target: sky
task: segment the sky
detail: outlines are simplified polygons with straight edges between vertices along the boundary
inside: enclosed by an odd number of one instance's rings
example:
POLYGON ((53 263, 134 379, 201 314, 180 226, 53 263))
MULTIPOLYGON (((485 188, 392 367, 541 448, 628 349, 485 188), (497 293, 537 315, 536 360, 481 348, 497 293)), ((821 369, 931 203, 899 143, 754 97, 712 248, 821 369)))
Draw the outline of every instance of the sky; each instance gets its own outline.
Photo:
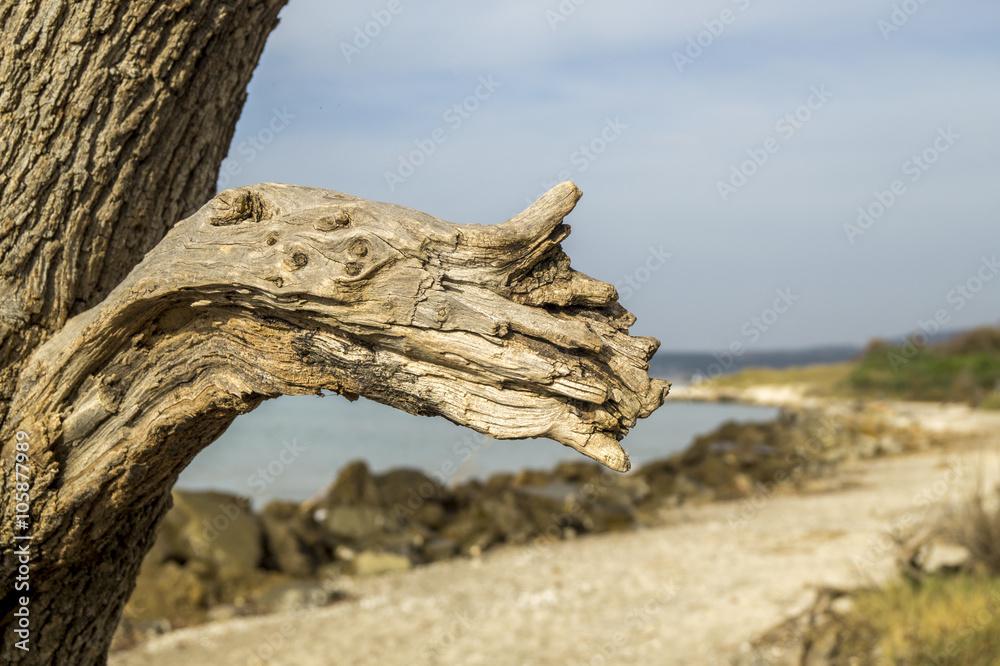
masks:
POLYGON ((490 3, 396 0, 344 3, 290 0, 264 51, 220 177, 220 188, 270 181, 322 187, 416 208, 451 222, 498 223, 510 218, 561 179, 576 182, 584 196, 567 219, 574 232, 563 244, 576 269, 617 286, 622 303, 638 317, 631 333, 656 336, 669 351, 765 350, 863 342, 918 330, 953 329, 1000 321, 1000 5, 982 0, 855 0, 810 4, 785 0, 646 1, 554 0, 490 3))

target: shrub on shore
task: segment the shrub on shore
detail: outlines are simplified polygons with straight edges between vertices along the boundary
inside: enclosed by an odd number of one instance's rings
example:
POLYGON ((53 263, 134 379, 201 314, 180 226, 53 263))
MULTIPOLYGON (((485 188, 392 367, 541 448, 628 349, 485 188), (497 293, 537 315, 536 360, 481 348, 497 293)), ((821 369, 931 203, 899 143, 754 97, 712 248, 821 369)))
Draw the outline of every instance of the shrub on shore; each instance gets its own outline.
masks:
POLYGON ((965 402, 975 406, 1000 405, 1000 328, 981 327, 962 334, 945 342, 933 344, 923 344, 914 336, 902 345, 893 345, 877 340, 870 344, 849 377, 850 386, 856 391, 865 395, 882 396, 908 400, 965 402))

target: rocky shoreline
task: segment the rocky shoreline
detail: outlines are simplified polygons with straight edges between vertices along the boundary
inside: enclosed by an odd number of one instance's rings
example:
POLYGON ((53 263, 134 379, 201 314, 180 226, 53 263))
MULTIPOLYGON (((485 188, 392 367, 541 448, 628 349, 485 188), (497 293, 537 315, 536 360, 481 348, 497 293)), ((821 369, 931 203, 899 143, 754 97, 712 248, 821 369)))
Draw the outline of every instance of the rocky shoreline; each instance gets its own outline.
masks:
POLYGON ((445 487, 417 470, 399 469, 375 476, 360 461, 344 468, 328 488, 306 503, 273 502, 255 512, 245 498, 221 493, 175 491, 173 507, 145 563, 115 639, 116 648, 124 648, 169 630, 213 620, 327 604, 344 597, 337 582, 344 576, 371 576, 456 557, 476 557, 499 544, 529 545, 588 534, 638 529, 668 521, 676 507, 719 500, 738 500, 728 520, 739 521, 755 496, 828 488, 838 483, 836 470, 847 461, 928 449, 943 444, 943 438, 913 425, 882 404, 815 408, 786 407, 774 421, 763 423, 729 423, 695 440, 687 450, 622 475, 583 460, 544 471, 530 470, 445 487))

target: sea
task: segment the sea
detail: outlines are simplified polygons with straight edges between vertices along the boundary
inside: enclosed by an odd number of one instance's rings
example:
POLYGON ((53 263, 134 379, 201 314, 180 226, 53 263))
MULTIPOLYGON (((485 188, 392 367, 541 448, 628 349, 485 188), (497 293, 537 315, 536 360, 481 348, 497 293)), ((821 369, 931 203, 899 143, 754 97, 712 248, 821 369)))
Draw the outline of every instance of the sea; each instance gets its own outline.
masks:
MULTIPOLYGON (((347 463, 363 459, 376 474, 397 467, 416 468, 447 485, 500 472, 515 472, 525 469, 548 469, 563 461, 590 460, 573 450, 549 439, 494 440, 436 417, 418 417, 362 398, 352 403, 337 395, 322 396, 286 396, 267 401, 254 411, 238 417, 221 438, 201 452, 181 475, 176 487, 189 490, 216 490, 249 497, 258 508, 275 499, 302 501, 325 489, 347 463)), ((698 434, 707 433, 726 421, 766 421, 778 415, 775 408, 723 403, 668 402, 648 418, 638 422, 622 443, 631 458, 633 469, 686 448, 698 434)))

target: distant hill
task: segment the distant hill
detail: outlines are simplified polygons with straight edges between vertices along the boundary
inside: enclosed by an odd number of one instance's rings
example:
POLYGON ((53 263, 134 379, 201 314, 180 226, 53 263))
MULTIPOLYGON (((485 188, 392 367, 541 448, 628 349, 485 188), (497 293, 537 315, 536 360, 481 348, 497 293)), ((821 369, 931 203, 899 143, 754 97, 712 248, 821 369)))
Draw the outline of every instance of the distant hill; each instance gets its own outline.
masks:
MULTIPOLYGON (((651 361, 651 369, 654 375, 681 382, 687 381, 697 374, 707 378, 722 373, 734 372, 747 367, 765 367, 779 369, 796 366, 833 363, 859 359, 864 354, 866 347, 857 345, 833 345, 798 349, 765 351, 748 351, 741 356, 734 358, 722 352, 673 352, 661 348, 651 361)), ((967 330, 944 330, 929 337, 929 344, 939 344, 965 334, 967 330)), ((886 337, 884 341, 891 345, 903 345, 909 338, 909 334, 886 337)))
POLYGON ((749 351, 735 358, 723 353, 673 352, 661 349, 654 357, 650 364, 653 374, 677 381, 686 381, 698 373, 706 377, 720 374, 720 370, 725 373, 732 372, 748 367, 759 367, 782 368, 823 363, 835 363, 859 358, 864 351, 864 347, 846 345, 809 348, 794 350, 762 351, 749 351))

